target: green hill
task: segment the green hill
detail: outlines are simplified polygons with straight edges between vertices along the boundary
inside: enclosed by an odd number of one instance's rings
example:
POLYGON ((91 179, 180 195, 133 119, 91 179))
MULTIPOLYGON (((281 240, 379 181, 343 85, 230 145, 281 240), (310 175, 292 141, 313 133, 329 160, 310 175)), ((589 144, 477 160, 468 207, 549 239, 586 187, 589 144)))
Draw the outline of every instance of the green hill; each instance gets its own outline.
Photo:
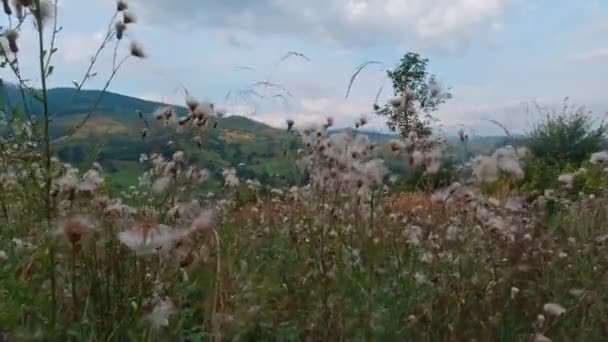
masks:
MULTIPOLYGON (((226 167, 238 167, 239 175, 244 178, 256 178, 263 182, 286 181, 293 181, 294 177, 292 156, 284 154, 287 148, 297 146, 294 137, 287 132, 241 116, 228 116, 219 120, 216 128, 208 131, 200 148, 193 140, 193 135, 188 133, 177 134, 174 128, 164 127, 156 121, 150 114, 164 104, 108 92, 104 94, 96 110, 90 119, 67 144, 57 146, 56 152, 61 159, 82 167, 88 167, 94 161, 100 162, 105 169, 112 174, 118 188, 123 188, 136 182, 136 177, 144 168, 138 161, 141 153, 161 153, 169 157, 177 150, 185 151, 191 162, 202 165, 217 176, 226 167), (147 117, 150 127, 147 137, 143 140, 141 135, 143 125, 136 111, 142 111, 147 117), (166 145, 169 141, 173 142, 172 148, 166 145)), ((69 88, 49 89, 50 112, 55 115, 51 127, 51 135, 56 138, 61 136, 82 119, 99 98, 100 92, 87 90, 79 92, 69 88)), ((18 88, 11 86, 5 86, 4 100, 12 107, 23 106, 24 102, 18 88)), ((42 107, 32 98, 26 98, 25 102, 34 113, 41 113, 42 107)), ((178 106, 178 111, 184 114, 186 109, 178 106)))
MULTIPOLYGON (((111 173, 117 189, 121 189, 136 183, 136 178, 144 169, 144 165, 138 162, 140 154, 161 153, 169 157, 177 150, 184 150, 191 162, 204 166, 218 179, 222 169, 229 167, 237 167, 240 178, 255 178, 261 182, 274 183, 295 182, 297 178, 294 166, 295 156, 299 143, 293 135, 285 131, 242 116, 228 116, 219 120, 216 128, 207 131, 200 149, 193 140, 193 134, 176 133, 175 129, 161 126, 150 114, 165 104, 108 92, 103 95, 91 118, 69 142, 56 148, 56 152, 62 160, 84 168, 89 167, 95 161, 100 162, 107 172, 111 173), (142 123, 136 111, 144 112, 150 125, 147 137, 142 139, 142 123), (174 142, 171 148, 166 144, 170 141, 174 142)), ((69 88, 49 89, 50 112, 55 116, 51 126, 51 135, 56 138, 62 136, 83 118, 98 100, 102 92, 94 90, 79 91, 69 88)), ((478 137, 470 140, 470 151, 476 153, 487 153, 505 142, 505 137, 478 137)), ((12 107, 23 106, 24 101, 17 87, 4 85, 3 101, 12 107)), ((380 151, 391 170, 400 173, 407 170, 407 163, 401 158, 394 158, 386 148, 380 151)), ((379 146, 394 138, 394 135, 375 132, 359 131, 379 146)), ((25 102, 33 112, 40 113, 42 109, 38 101, 27 97, 25 102)), ((457 157, 462 155, 459 140, 451 139, 451 144, 457 157)), ((186 108, 177 107, 181 115, 186 114, 186 108)))

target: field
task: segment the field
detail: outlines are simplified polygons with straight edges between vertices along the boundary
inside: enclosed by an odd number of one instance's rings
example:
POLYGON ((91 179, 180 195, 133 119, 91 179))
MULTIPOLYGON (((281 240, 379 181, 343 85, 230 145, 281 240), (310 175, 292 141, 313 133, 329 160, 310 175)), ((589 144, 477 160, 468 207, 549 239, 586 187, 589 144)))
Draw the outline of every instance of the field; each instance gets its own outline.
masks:
MULTIPOLYGON (((349 340, 542 340, 547 335, 555 339, 596 340, 604 336, 606 256, 606 209, 602 193, 573 195, 568 192, 531 196, 518 190, 518 181, 507 173, 491 182, 468 181, 430 192, 399 193, 387 182, 389 175, 381 160, 373 158, 366 136, 348 133, 330 134, 299 134, 308 148, 298 159, 299 167, 311 176, 303 186, 263 185, 254 180, 240 179, 237 171, 224 170, 225 183, 212 186, 217 193, 200 191, 208 181, 180 150, 167 159, 153 154, 144 162, 116 162, 116 171, 106 177, 98 164, 82 175, 72 167, 57 163, 52 185, 54 216, 48 229, 41 220, 34 194, 44 188, 42 179, 26 179, 37 158, 35 151, 5 150, 4 157, 21 156, 4 177, 2 197, 3 217, 2 306, 0 324, 16 340, 38 339, 45 335, 65 339, 205 340, 210 339, 349 340), (132 182, 143 174, 144 182, 132 182), (118 194, 112 187, 125 189, 118 194)), ((520 163, 509 146, 495 152, 520 163)), ((408 164, 405 150, 390 157, 408 164)), ((590 164, 588 173, 602 172, 601 166, 590 164)))
MULTIPOLYGON (((428 59, 409 51, 392 71, 380 61, 367 61, 355 68, 346 91, 347 99, 359 74, 368 66, 382 66, 395 94, 385 99, 378 90, 371 114, 383 120, 392 134, 370 130, 370 117, 362 115, 347 125, 338 125, 331 113, 322 121, 305 125, 288 117, 279 129, 229 112, 216 104, 195 97, 183 84, 184 105, 170 105, 112 93, 107 90, 125 61, 141 62, 148 54, 128 33, 137 22, 126 1, 118 0, 108 29, 81 82, 73 81, 73 88, 49 88, 57 35, 61 32, 56 13, 68 6, 55 0, 2 1, 9 26, 0 36, 0 67, 11 75, 13 83, 0 84, 0 341, 603 341, 608 334, 608 191, 608 126, 583 107, 572 106, 567 99, 557 110, 537 106, 540 119, 524 134, 513 135, 499 120, 487 120, 504 131, 504 136, 471 136, 463 130, 450 136, 437 133, 434 113, 454 95, 427 71, 428 59), (33 81, 22 76, 21 43, 27 34, 39 49, 32 63, 40 70, 33 81), (85 90, 104 51, 110 52, 111 71, 102 90, 85 90)), ((292 96, 285 88, 266 79, 238 92, 240 96, 278 99, 292 96)), ((291 58, 310 59, 298 51, 290 51, 274 67, 291 58)))

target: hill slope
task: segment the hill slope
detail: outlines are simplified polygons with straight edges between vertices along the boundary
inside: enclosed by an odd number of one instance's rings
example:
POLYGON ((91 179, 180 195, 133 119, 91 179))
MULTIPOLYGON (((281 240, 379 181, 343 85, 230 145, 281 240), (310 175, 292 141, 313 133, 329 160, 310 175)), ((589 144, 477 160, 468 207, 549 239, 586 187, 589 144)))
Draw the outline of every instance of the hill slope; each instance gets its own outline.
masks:
MULTIPOLYGON (((137 162, 141 153, 162 153, 168 157, 176 150, 184 150, 192 161, 207 168, 216 175, 224 168, 239 165, 239 174, 243 177, 255 177, 263 181, 270 181, 274 177, 289 179, 294 177, 292 168, 293 162, 284 156, 285 149, 289 146, 295 146, 294 137, 283 130, 277 129, 242 116, 229 116, 219 120, 217 127, 209 131, 201 148, 194 143, 190 134, 177 134, 174 129, 157 124, 150 114, 164 104, 108 92, 104 94, 91 118, 67 144, 58 147, 57 153, 62 160, 84 167, 88 166, 94 161, 98 161, 110 172, 114 174, 120 188, 134 183, 137 171, 143 171, 143 166, 137 162), (141 135, 142 124, 135 110, 139 110, 148 115, 150 126, 148 136, 143 140, 141 135), (173 141, 173 147, 166 146, 169 141, 173 141)), ((87 90, 79 91, 68 88, 49 89, 50 112, 56 115, 52 123, 51 134, 55 137, 61 136, 83 118, 98 100, 102 92, 87 90)), ((4 86, 5 91, 3 99, 11 106, 23 106, 24 102, 18 88, 11 86, 4 86)), ((26 98, 25 103, 37 114, 43 110, 39 103, 32 98, 26 98)), ((178 112, 185 113, 186 109, 178 106, 178 112)))
MULTIPOLYGON (((216 128, 211 130, 205 136, 202 148, 198 148, 189 134, 177 134, 173 129, 157 124, 152 117, 148 117, 151 127, 145 140, 141 136, 142 124, 135 110, 149 114, 165 104, 108 92, 100 98, 101 92, 96 90, 77 91, 71 88, 58 88, 49 90, 50 111, 56 116, 52 124, 51 134, 55 137, 61 136, 82 119, 98 101, 98 107, 88 122, 69 143, 58 147, 57 152, 61 159, 76 165, 88 168, 93 161, 99 161, 112 175, 119 189, 135 183, 144 166, 138 162, 140 154, 158 152, 170 157, 175 150, 184 150, 193 163, 204 166, 217 176, 227 167, 238 167, 239 175, 244 178, 255 178, 263 182, 295 182, 294 159, 299 143, 293 136, 284 130, 271 127, 263 123, 240 116, 229 116, 220 120, 216 128), (172 147, 166 146, 169 141, 174 142, 172 147)), ((486 153, 505 141, 503 137, 482 137, 470 140, 471 152, 486 153)), ((24 101, 17 87, 4 85, 2 97, 10 106, 23 105, 24 101)), ((395 137, 390 134, 359 131, 377 144, 382 145, 395 137)), ((398 172, 408 168, 404 160, 391 158, 389 153, 383 153, 390 168, 398 172)), ((43 109, 38 102, 27 97, 26 102, 37 114, 43 109)), ((455 139, 451 145, 456 147, 455 155, 462 155, 460 143, 455 139)), ((183 115, 187 109, 178 106, 178 111, 183 115)))

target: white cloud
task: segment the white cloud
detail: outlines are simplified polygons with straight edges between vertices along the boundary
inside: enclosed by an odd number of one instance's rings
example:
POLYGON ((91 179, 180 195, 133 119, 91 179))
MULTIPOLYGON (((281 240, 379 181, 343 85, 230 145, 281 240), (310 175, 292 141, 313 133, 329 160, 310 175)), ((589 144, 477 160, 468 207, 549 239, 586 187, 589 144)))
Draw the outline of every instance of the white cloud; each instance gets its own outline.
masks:
POLYGON ((98 32, 90 34, 82 33, 70 33, 59 38, 58 43, 58 55, 61 59, 63 61, 68 64, 81 64, 89 61, 94 54, 96 50, 100 45, 103 39, 103 33, 98 32))
POLYGON ((608 48, 600 48, 602 49, 598 49, 584 52, 571 56, 570 58, 572 61, 581 62, 586 62, 594 60, 603 59, 608 59, 608 48))
POLYGON ((181 25, 188 22, 194 27, 204 26, 265 35, 304 36, 319 41, 335 41, 348 45, 371 45, 375 43, 406 43, 411 44, 415 41, 441 46, 461 45, 474 37, 478 37, 501 26, 501 16, 508 0, 320 0, 298 1, 262 0, 256 1, 228 0, 221 1, 209 0, 181 0, 178 5, 176 1, 156 0, 133 0, 146 15, 160 19, 173 17, 176 24, 181 25))
POLYGON ((312 97, 300 99, 295 106, 296 108, 285 111, 261 111, 251 117, 275 127, 284 127, 286 119, 293 119, 297 126, 305 126, 316 123, 319 124, 324 123, 328 117, 334 118, 335 127, 351 127, 364 115, 369 121, 367 128, 383 130, 386 129, 384 119, 374 115, 371 110, 369 99, 346 99, 334 97, 319 97, 312 97))

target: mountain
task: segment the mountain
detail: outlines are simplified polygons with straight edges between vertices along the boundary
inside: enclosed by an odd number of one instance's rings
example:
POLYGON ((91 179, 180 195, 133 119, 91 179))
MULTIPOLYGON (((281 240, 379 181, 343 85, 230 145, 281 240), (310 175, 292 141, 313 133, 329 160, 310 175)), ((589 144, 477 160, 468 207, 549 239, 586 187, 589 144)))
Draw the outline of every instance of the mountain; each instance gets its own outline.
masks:
MULTIPOLYGON (((163 105, 162 103, 149 101, 110 92, 105 92, 100 100, 101 91, 97 90, 86 90, 78 91, 73 88, 54 88, 48 90, 49 102, 49 111, 56 115, 60 116, 87 113, 95 103, 100 99, 96 112, 103 113, 133 112, 136 110, 140 110, 144 112, 150 112, 163 105)), ((31 96, 25 96, 25 102, 18 87, 11 85, 4 85, 3 88, 7 102, 11 105, 22 105, 26 102, 33 112, 38 113, 42 112, 42 105, 31 96)))
MULTIPOLYGON (((84 168, 89 167, 94 160, 100 162, 106 171, 111 173, 118 189, 134 184, 145 167, 138 162, 141 153, 161 153, 169 158, 177 149, 185 151, 191 162, 209 169, 217 177, 225 167, 238 167, 239 175, 244 178, 254 178, 266 182, 286 182, 294 180, 293 158, 297 144, 295 137, 284 130, 273 128, 265 124, 240 116, 228 116, 219 120, 215 129, 211 129, 205 134, 203 144, 199 149, 191 133, 176 133, 175 128, 165 127, 157 122, 150 114, 165 104, 108 92, 103 94, 95 111, 88 121, 68 143, 57 146, 56 152, 61 159, 84 168), (142 139, 143 124, 135 110, 143 111, 150 126, 147 137, 142 139), (169 141, 173 142, 172 148, 167 145, 169 141), (288 149, 293 152, 285 154, 288 149)), ((81 121, 97 101, 102 93, 94 90, 79 90, 67 88, 55 88, 48 91, 50 112, 55 115, 51 127, 51 136, 56 137, 63 136, 70 128, 81 121)), ((17 87, 5 85, 1 101, 12 107, 25 104, 35 113, 43 112, 40 103, 31 97, 24 99, 17 87)), ((183 115, 187 110, 183 106, 176 109, 183 115)))
MULTIPOLYGON (((294 164, 299 141, 286 130, 275 128, 243 116, 228 116, 219 120, 216 128, 208 131, 200 148, 193 140, 193 134, 176 133, 175 129, 159 124, 150 114, 165 104, 109 92, 103 93, 96 90, 78 90, 71 88, 55 88, 48 91, 50 112, 55 115, 51 127, 51 136, 62 137, 68 130, 81 121, 97 101, 97 108, 89 120, 68 143, 57 146, 56 151, 61 159, 83 168, 89 167, 95 161, 100 162, 106 171, 112 175, 115 187, 119 190, 136 183, 138 177, 146 168, 138 162, 140 154, 161 153, 169 158, 176 150, 184 150, 190 162, 207 168, 219 181, 222 169, 235 166, 241 178, 254 178, 267 183, 291 183, 299 179, 294 164), (136 111, 146 113, 150 127, 146 138, 142 139, 142 123, 136 111), (171 147, 166 143, 173 142, 171 147)), ((40 102, 26 96, 25 102, 17 86, 2 85, 0 89, 0 104, 5 103, 12 107, 26 104, 35 113, 40 113, 42 109, 40 102)), ((505 143, 505 137, 477 137, 469 141, 469 151, 476 153, 486 153, 505 143)), ((407 164, 401 157, 395 157, 385 148, 379 151, 392 171, 400 173, 407 169, 407 164)), ((357 131, 381 147, 396 135, 367 131, 357 131)), ((462 146, 456 138, 449 142, 454 148, 454 156, 463 156, 462 146)), ((180 116, 188 111, 183 107, 177 107, 180 116)), ((330 134, 344 130, 337 129, 330 134)))

